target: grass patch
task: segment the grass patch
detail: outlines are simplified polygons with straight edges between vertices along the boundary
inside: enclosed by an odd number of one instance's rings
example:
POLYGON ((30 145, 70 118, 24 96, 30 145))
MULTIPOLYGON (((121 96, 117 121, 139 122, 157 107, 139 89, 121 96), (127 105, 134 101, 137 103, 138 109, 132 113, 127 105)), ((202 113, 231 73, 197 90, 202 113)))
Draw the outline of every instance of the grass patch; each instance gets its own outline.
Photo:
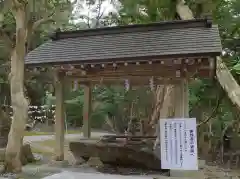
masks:
POLYGON ((33 153, 40 154, 44 156, 52 156, 53 154, 53 152, 46 150, 41 149, 33 147, 31 148, 32 152, 33 153))
MULTIPOLYGON (((55 140, 46 140, 39 142, 34 142, 38 145, 40 145, 44 147, 49 147, 53 149, 54 149, 56 144, 55 140)), ((66 140, 64 145, 67 146, 69 144, 68 140, 67 142, 66 140)))
POLYGON ((75 129, 77 130, 67 130, 67 133, 65 130, 65 134, 80 134, 81 132, 82 131, 75 129))
POLYGON ((45 141, 37 142, 37 144, 43 146, 44 148, 44 146, 53 148, 54 150, 55 145, 55 141, 53 140, 43 140, 45 141))
POLYGON ((30 131, 25 131, 25 134, 23 135, 28 136, 33 136, 46 135, 52 135, 55 133, 51 132, 44 132, 30 131))

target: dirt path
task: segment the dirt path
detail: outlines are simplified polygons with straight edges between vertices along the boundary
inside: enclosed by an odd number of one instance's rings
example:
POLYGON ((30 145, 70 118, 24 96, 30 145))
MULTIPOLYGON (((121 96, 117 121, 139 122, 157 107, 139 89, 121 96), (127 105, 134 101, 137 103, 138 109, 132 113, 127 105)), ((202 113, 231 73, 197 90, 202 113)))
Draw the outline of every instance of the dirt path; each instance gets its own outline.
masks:
MULTIPOLYGON (((24 138, 24 142, 35 142, 47 140, 54 140, 55 135, 54 137, 54 135, 38 135, 34 136, 25 136, 24 138)), ((84 137, 83 136, 82 134, 65 134, 65 139, 67 140, 79 138, 79 139, 84 137)), ((92 132, 92 137, 100 137, 104 135, 113 135, 115 134, 111 134, 106 132, 92 132)))
MULTIPOLYGON (((33 151, 38 151, 35 153, 48 154, 52 154, 54 153, 54 149, 52 145, 50 147, 47 143, 45 146, 44 141, 52 141, 52 144, 54 144, 54 135, 36 135, 34 136, 25 136, 24 139, 24 143, 28 143, 30 144, 33 151)), ((82 134, 65 134, 65 138, 66 142, 76 139, 80 139, 84 137, 83 136, 82 134)), ((105 132, 92 132, 92 137, 100 137, 104 135, 115 135, 105 132)), ((66 151, 68 149, 67 147, 66 151)))

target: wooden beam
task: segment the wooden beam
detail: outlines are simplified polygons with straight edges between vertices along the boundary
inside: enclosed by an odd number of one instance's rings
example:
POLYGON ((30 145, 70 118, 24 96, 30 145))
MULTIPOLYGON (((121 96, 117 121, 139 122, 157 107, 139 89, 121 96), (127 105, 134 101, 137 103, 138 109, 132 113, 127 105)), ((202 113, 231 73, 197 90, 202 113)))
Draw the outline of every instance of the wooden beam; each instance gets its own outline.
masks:
MULTIPOLYGON (((116 78, 112 77, 105 78, 97 77, 97 76, 93 78, 83 78, 76 76, 69 76, 66 78, 73 81, 75 80, 79 81, 82 84, 89 83, 93 84, 112 85, 123 85, 125 84, 125 80, 127 80, 129 81, 131 85, 138 86, 148 86, 150 83, 150 77, 132 77, 128 76, 125 78, 116 78)), ((154 82, 156 85, 159 84, 173 84, 177 83, 182 79, 170 79, 158 78, 154 78, 154 82)))
POLYGON ((62 74, 58 73, 56 73, 55 76, 55 93, 56 99, 55 120, 55 136, 56 140, 55 151, 55 160, 60 161, 64 160, 64 121, 65 123, 64 117, 65 119, 64 112, 64 87, 63 80, 64 78, 62 74))
MULTIPOLYGON (((115 77, 134 76, 147 76, 151 77, 151 76, 167 78, 172 78, 176 77, 176 72, 181 77, 189 77, 193 76, 198 77, 205 77, 210 78, 215 70, 211 64, 215 62, 215 59, 207 58, 201 57, 203 58, 184 58, 163 60, 155 59, 148 61, 131 62, 131 61, 116 62, 116 63, 112 62, 95 64, 90 63, 88 64, 83 63, 77 64, 71 64, 53 65, 52 68, 56 70, 64 72, 68 76, 76 76, 89 78, 93 78, 97 76, 105 78, 106 77, 115 77)), ((53 70, 49 68, 43 68, 43 70, 39 67, 33 69, 27 69, 28 74, 30 70, 32 75, 36 74, 39 75, 47 75, 47 73, 51 73, 53 70), (45 73, 38 73, 43 71, 45 73)))
POLYGON ((171 66, 183 64, 194 65, 201 65, 204 61, 206 65, 208 60, 208 59, 212 57, 207 56, 204 56, 200 57, 195 57, 177 58, 163 59, 139 60, 138 61, 134 60, 135 61, 130 60, 106 61, 99 62, 85 61, 81 61, 78 63, 74 63, 70 65, 68 64, 57 64, 53 66, 57 68, 68 69, 80 69, 81 66, 81 69, 89 70, 94 69, 113 67, 117 67, 130 66, 134 68, 134 65, 136 68, 136 66, 149 64, 160 64, 163 66, 171 66))
POLYGON ((86 138, 90 138, 91 136, 91 123, 90 119, 91 111, 91 99, 92 101, 91 96, 91 88, 90 84, 85 84, 84 87, 84 100, 83 117, 83 136, 86 138))
POLYGON ((143 65, 139 65, 134 67, 129 66, 131 65, 118 67, 117 68, 109 67, 102 69, 94 68, 96 69, 87 70, 83 72, 82 70, 76 69, 70 72, 65 73, 69 76, 77 76, 86 78, 103 77, 103 78, 108 77, 112 77, 125 78, 125 76, 151 77, 152 76, 166 78, 175 78, 176 76, 176 72, 179 72, 180 77, 191 76, 198 76, 209 77, 209 71, 213 71, 215 69, 211 69, 210 70, 209 65, 204 65, 200 66, 196 65, 185 65, 179 64, 181 65, 167 66, 163 66, 159 64, 152 65, 147 64, 143 65))

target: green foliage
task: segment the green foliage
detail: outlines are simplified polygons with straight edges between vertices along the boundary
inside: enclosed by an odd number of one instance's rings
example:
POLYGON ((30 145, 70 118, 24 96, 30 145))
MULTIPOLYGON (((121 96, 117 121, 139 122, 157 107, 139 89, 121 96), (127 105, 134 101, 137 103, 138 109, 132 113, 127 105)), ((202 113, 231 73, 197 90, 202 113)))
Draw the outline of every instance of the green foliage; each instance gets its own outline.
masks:
MULTIPOLYGON (((30 32, 32 26, 32 33, 28 34, 28 43, 27 41, 28 51, 29 51, 35 48, 47 40, 48 40, 48 34, 57 28, 60 28, 70 26, 69 21, 69 17, 71 16, 74 3, 69 0, 52 0, 48 1, 44 0, 32 0, 27 2, 26 9, 27 27, 30 32)), ((3 80, 5 80, 6 85, 8 85, 8 74, 10 69, 9 64, 10 66, 9 59, 12 48, 15 42, 14 35, 15 37, 15 20, 13 15, 14 11, 11 0, 2 0, 0 3, 0 60, 0 74, 3 80)), ((41 104, 41 100, 45 94, 44 90, 46 89, 45 79, 41 77, 42 78, 27 76, 25 85, 28 92, 28 97, 30 98, 32 105, 37 105, 41 104)), ((1 93, 0 98, 3 99, 6 97, 9 98, 9 93, 1 93)))
MULTIPOLYGON (((106 116, 110 117, 112 122, 117 124, 121 128, 120 131, 125 127, 119 123, 126 124, 132 116, 143 119, 151 117, 153 98, 153 93, 147 88, 140 88, 128 92, 122 87, 109 88, 97 87, 93 89, 93 111, 91 117, 95 126, 101 126, 106 119, 106 116)), ((225 61, 237 80, 240 68, 239 63, 239 55, 233 47, 232 43, 234 39, 239 38, 240 21, 239 20, 239 1, 237 0, 228 1, 222 0, 210 0, 212 1, 202 0, 196 1, 188 0, 186 2, 194 12, 196 17, 202 17, 207 13, 212 13, 214 21, 219 24, 220 33, 225 51, 226 51, 225 61)), ((229 121, 233 120, 235 117, 232 105, 225 96, 222 89, 214 79, 210 80, 202 79, 197 79, 190 83, 190 115, 196 117, 201 121, 209 117, 219 120, 214 120, 214 127, 217 133, 221 130, 222 126, 228 125, 229 121), (212 114, 215 109, 217 105, 217 110, 212 114)), ((110 12, 108 16, 104 16, 99 20, 104 22, 105 25, 116 25, 138 23, 146 23, 164 20, 170 20, 176 18, 175 1, 165 0, 161 1, 155 0, 120 0, 116 7, 117 11, 110 12)), ((68 112, 67 116, 69 121, 82 120, 83 96, 83 91, 74 92, 70 98, 66 101, 68 112)), ((82 18, 78 22, 75 28, 90 28, 95 27, 94 18, 98 20, 97 14, 97 1, 89 1, 88 7, 91 13, 95 11, 95 16, 90 18, 88 14, 83 14, 80 12, 84 6, 80 0, 75 11, 74 18, 82 18)))
MULTIPOLYGON (((84 4, 82 0, 73 2, 68 1, 52 0, 45 4, 43 0, 37 1, 29 1, 28 8, 28 17, 36 22, 41 19, 50 17, 52 20, 48 21, 34 31, 32 37, 31 48, 34 48, 48 39, 46 37, 49 32, 59 27, 64 30, 100 27, 104 25, 117 25, 155 22, 165 20, 171 20, 176 18, 175 0, 121 0, 116 3, 116 11, 111 12, 106 16, 105 10, 102 5, 104 0, 97 1, 95 0, 88 1, 84 4), (87 9, 90 13, 83 13, 87 9), (73 8, 73 15, 71 13, 73 8)), ((105 123, 107 116, 115 126, 119 126, 117 130, 122 131, 126 126, 129 119, 135 117, 141 119, 149 118, 151 115, 154 96, 148 87, 140 87, 134 90, 127 91, 122 87, 104 87, 98 86, 93 89, 93 107, 91 117, 94 127, 98 127, 105 123)), ((212 13, 214 22, 219 24, 220 35, 225 52, 224 60, 233 74, 235 78, 239 81, 240 68, 239 53, 234 44, 239 37, 240 31, 240 0, 234 0, 228 1, 224 0, 185 0, 193 11, 196 17, 202 17, 207 13, 212 13)), ((199 121, 204 120, 210 116, 213 120, 213 127, 216 134, 220 133, 222 126, 228 125, 231 121, 236 119, 235 111, 232 107, 232 105, 224 95, 222 89, 215 80, 197 79, 190 83, 190 106, 191 116, 197 117, 199 121), (212 114, 217 105, 217 111, 213 116, 212 114)), ((68 123, 82 125, 82 120, 83 102, 84 98, 82 89, 76 91, 67 93, 66 99, 67 119, 68 123)), ((14 16, 6 9, 10 8, 9 4, 4 4, 6 5, 0 16, 0 20, 1 28, 4 23, 4 31, 14 35, 15 27, 14 16)), ((31 79, 30 87, 39 94, 33 98, 43 98, 45 87, 42 76, 35 81, 31 79)), ((9 49, 5 42, 1 41, 1 33, 0 36, 0 59, 4 59, 1 64, 8 62, 9 49)), ((54 103, 53 97, 46 96, 45 104, 50 104, 54 103)), ((8 79, 5 74, 1 81, 8 79)))
POLYGON ((66 102, 65 100, 66 108, 66 116, 68 124, 73 125, 81 125, 82 123, 83 110, 84 98, 84 94, 83 90, 76 90, 78 91, 71 92, 66 95, 66 102))
MULTIPOLYGON (((144 118, 148 118, 151 110, 153 95, 149 88, 139 88, 128 91, 126 91, 124 87, 109 87, 95 86, 92 91, 92 112, 90 116, 92 123, 92 127, 97 128, 101 128, 106 122, 106 118, 110 119, 114 127, 114 131, 122 132, 126 129, 128 121, 132 118, 142 119, 144 118)), ((82 125, 82 113, 83 109, 84 97, 84 93, 82 89, 70 92, 66 96, 66 102, 65 100, 66 108, 67 120, 68 124, 73 125, 82 125)))

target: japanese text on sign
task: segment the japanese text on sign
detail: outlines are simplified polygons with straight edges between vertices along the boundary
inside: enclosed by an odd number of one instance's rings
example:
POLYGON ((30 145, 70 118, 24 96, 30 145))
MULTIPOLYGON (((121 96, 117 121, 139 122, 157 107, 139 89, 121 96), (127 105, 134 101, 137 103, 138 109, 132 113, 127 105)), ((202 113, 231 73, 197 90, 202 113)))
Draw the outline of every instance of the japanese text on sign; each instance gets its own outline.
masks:
POLYGON ((161 165, 163 169, 172 169, 193 170, 197 170, 198 168, 197 148, 196 129, 196 119, 192 118, 191 119, 187 118, 186 119, 184 118, 178 119, 174 118, 176 119, 161 119, 160 122, 160 126, 161 148, 161 165))

